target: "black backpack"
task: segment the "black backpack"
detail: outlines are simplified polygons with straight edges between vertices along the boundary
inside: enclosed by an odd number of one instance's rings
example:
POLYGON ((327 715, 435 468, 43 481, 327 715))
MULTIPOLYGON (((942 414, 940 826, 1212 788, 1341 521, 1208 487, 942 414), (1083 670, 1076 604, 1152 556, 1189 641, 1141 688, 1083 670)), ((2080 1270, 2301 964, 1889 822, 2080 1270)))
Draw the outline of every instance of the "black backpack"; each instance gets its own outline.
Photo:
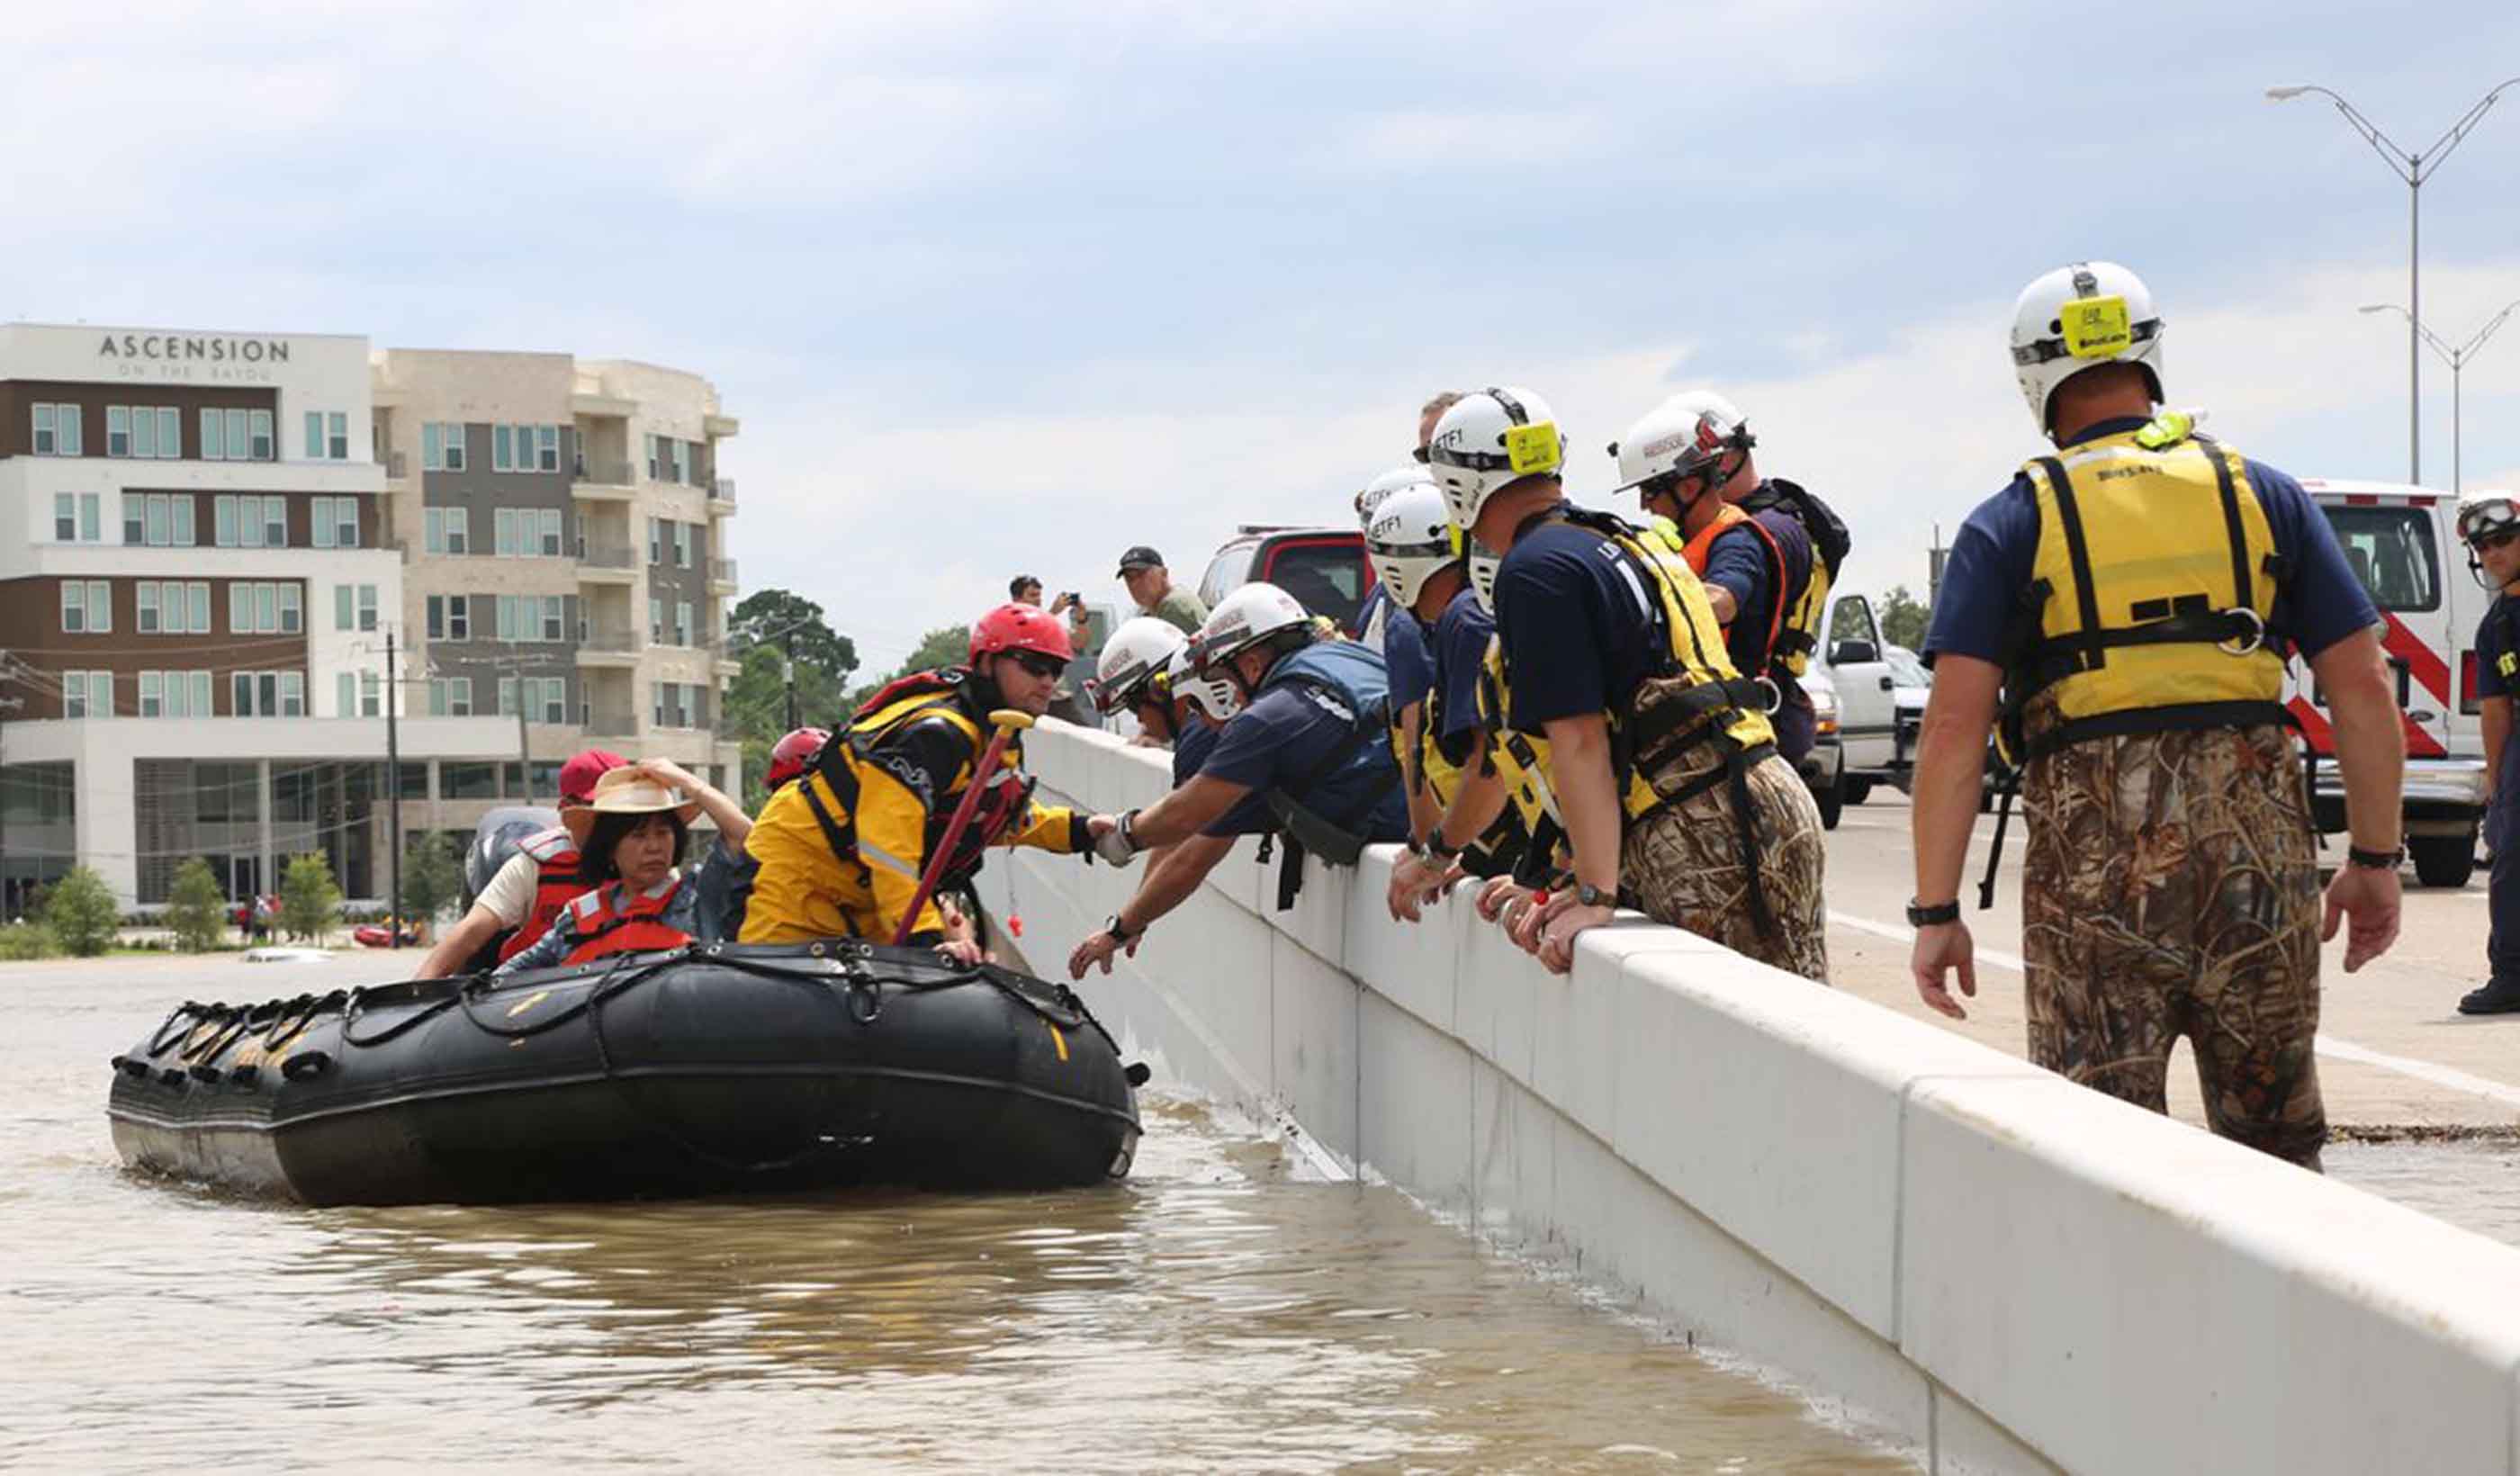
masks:
POLYGON ((1779 478, 1770 478, 1739 506, 1752 513, 1778 506, 1800 521, 1812 543, 1814 551, 1833 583, 1852 549, 1851 533, 1843 519, 1820 498, 1795 482, 1779 478))

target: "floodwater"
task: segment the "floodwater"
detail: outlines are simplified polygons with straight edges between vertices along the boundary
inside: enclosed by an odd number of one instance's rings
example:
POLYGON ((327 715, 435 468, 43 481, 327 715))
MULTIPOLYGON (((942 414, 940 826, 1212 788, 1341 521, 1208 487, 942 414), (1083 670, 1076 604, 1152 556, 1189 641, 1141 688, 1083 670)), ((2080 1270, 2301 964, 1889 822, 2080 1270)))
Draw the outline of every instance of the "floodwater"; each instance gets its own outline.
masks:
POLYGON ((1390 1189, 1291 1182, 1275 1146, 1182 1100, 1153 1099, 1132 1181, 1093 1191, 993 1196, 872 1193, 823 1198, 492 1209, 306 1210, 231 1199, 122 1173, 104 1117, 108 1063, 184 997, 243 1001, 392 976, 374 956, 307 965, 139 959, 0 967, 0 1467, 138 1470, 239 1463, 254 1468, 843 1467, 1097 1470, 1417 1468, 1783 1471, 1910 1470, 1912 1463, 1817 1423, 1800 1401, 1673 1344, 1440 1226, 1390 1189))
POLYGON ((2379 1142, 2331 1142, 2322 1154, 2322 1165, 2329 1176, 2460 1227, 2512 1244, 2520 1245, 2520 1142, 2503 1133, 2439 1141, 2409 1140, 2379 1142))

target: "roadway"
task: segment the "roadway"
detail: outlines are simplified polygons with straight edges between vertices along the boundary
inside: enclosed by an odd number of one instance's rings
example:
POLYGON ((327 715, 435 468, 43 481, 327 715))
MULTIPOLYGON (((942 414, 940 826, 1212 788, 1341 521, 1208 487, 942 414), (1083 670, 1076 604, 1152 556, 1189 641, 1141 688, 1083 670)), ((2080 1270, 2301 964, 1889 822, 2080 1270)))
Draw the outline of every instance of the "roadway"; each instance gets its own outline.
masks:
MULTIPOLYGON (((2456 999, 2482 979, 2489 920, 2482 868, 2466 887, 2455 891, 2417 887, 2408 870, 2402 935, 2389 953, 2352 976, 2342 972, 2343 935, 2325 950, 2319 1069, 2331 1126, 2380 1135, 2413 1128, 2520 1133, 2520 1015, 2470 1018, 2455 1013, 2456 999)), ((1841 989, 2016 1055, 2024 1053, 2019 898, 2020 818, 2015 815, 1995 908, 1975 911, 1976 885, 1994 824, 1991 815, 1979 818, 1963 898, 1976 946, 1978 993, 1965 1021, 1951 1021, 1922 1005, 1908 976, 1909 938, 1903 912, 1912 889, 1907 800, 1895 790, 1876 787, 1867 805, 1849 807, 1829 841, 1827 887, 1831 981, 1841 989)), ((2186 1121, 2203 1123, 2192 1060, 2182 1041, 2171 1072, 2171 1110, 2186 1121)), ((2330 838, 2330 856, 2341 860, 2342 836, 2330 838)))

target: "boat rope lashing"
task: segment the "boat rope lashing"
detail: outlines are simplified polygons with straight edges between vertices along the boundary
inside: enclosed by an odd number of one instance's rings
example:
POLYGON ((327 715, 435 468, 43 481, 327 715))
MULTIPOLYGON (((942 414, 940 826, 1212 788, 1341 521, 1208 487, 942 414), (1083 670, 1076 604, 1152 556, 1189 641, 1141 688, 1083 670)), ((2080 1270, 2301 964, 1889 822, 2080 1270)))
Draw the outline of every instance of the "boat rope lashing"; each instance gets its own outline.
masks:
POLYGON ((369 989, 352 989, 344 1005, 340 1038, 344 1045, 361 1048, 379 1046, 395 1039, 461 1003, 464 986, 455 980, 426 982, 444 988, 444 996, 425 1008, 418 1009, 373 1036, 359 1037, 354 1033, 356 1022, 366 1016, 369 989))

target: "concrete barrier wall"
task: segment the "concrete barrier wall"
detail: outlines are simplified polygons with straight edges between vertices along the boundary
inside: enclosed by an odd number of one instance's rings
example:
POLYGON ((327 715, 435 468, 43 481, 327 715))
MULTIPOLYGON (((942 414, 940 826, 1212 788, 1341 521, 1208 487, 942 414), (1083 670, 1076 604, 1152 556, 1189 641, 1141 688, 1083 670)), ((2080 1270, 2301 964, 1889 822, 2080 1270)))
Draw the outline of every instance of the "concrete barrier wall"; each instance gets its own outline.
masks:
MULTIPOLYGON (((1381 903, 1394 848, 1378 847, 1352 872, 1311 866, 1296 908, 1273 912, 1276 876, 1242 841, 1202 889, 1085 993, 1096 1010, 1169 1082, 1275 1121, 1327 1173, 1375 1173, 1484 1232, 1632 1297, 1693 1339, 1786 1373, 1823 1406, 1925 1451, 1934 1470, 2520 1472, 2520 1252, 2106 1098, 1948 1033, 1758 964, 1685 933, 1634 919, 1584 936, 1571 976, 1549 976, 1456 896, 1415 927, 1390 921, 1381 903)), ((992 856, 980 893, 1040 971, 1063 974, 1065 954, 1133 891, 1142 874, 1023 850, 992 856)), ((1048 723, 1027 738, 1028 767, 1052 789, 1099 811, 1154 803, 1170 786, 1165 755, 1048 723)))

